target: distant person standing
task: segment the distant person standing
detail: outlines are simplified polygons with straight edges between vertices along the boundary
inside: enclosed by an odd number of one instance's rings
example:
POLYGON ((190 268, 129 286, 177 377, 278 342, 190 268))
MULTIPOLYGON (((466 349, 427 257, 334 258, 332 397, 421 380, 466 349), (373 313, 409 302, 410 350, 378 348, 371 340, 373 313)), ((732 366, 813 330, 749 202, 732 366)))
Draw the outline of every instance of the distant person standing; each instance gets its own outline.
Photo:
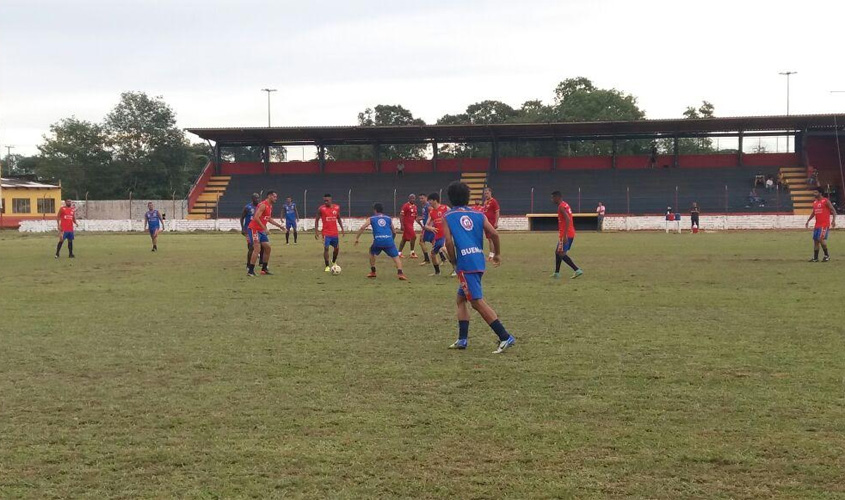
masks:
POLYGON ((297 227, 299 219, 298 209, 297 208, 291 197, 287 197, 283 209, 285 217, 285 222, 286 234, 285 232, 286 245, 289 245, 290 232, 293 228, 294 244, 297 244, 298 235, 297 232, 297 227))
POLYGON ((700 228, 699 218, 700 214, 700 209, 697 202, 693 202, 693 203, 690 209, 691 229, 700 228))
POLYGON ((71 199, 67 199, 64 206, 59 208, 57 215, 57 221, 59 233, 59 240, 56 249, 55 259, 58 259, 64 240, 68 241, 69 258, 75 258, 73 251, 73 243, 75 234, 74 229, 78 224, 75 215, 75 208, 71 199))
POLYGON ((605 214, 606 209, 601 200, 598 204, 596 211, 597 215, 597 230, 602 232, 603 228, 603 222, 605 214))
POLYGON ((821 189, 817 189, 811 213, 804 227, 809 227, 809 222, 815 218, 815 223, 813 235, 814 245, 814 255, 810 262, 818 262, 819 248, 821 247, 824 252, 823 262, 828 262, 830 258, 827 245, 827 241, 830 229, 835 227, 836 212, 829 199, 824 197, 821 189))
POLYGON ((429 218, 429 206, 427 198, 427 195, 422 193, 417 196, 420 203, 417 214, 417 224, 419 224, 423 232, 420 234, 419 243, 424 260, 420 265, 422 266, 430 264, 430 259, 429 252, 426 247, 426 243, 433 245, 435 238, 435 233, 432 232, 425 229, 429 218))
POLYGON ((155 210, 152 201, 147 204, 148 210, 145 214, 144 221, 146 230, 148 228, 152 243, 152 252, 157 252, 157 238, 162 229, 162 217, 158 210, 155 210))
MULTIPOLYGON (((494 229, 498 230, 498 223, 500 215, 500 206, 497 200, 493 196, 492 189, 488 187, 483 190, 483 212, 488 221, 493 228, 494 229)), ((485 230, 485 236, 488 241, 489 249, 488 260, 492 260, 494 255, 493 246, 492 233, 485 230)))
POLYGON ((557 211, 559 230, 559 240, 555 251, 556 257, 555 271, 551 277, 559 280, 561 263, 564 262, 576 273, 570 278, 575 279, 582 275, 583 271, 573 262, 568 253, 573 243, 576 234, 573 220, 571 207, 562 199, 562 195, 560 191, 554 191, 552 194, 552 202, 556 205, 557 211))
POLYGON ((417 258, 415 251, 416 235, 415 227, 418 211, 416 203, 416 194, 410 194, 406 203, 401 207, 400 214, 400 221, 402 232, 402 238, 398 250, 400 258, 404 258, 403 251, 406 243, 410 242, 411 253, 410 256, 413 260, 417 258))

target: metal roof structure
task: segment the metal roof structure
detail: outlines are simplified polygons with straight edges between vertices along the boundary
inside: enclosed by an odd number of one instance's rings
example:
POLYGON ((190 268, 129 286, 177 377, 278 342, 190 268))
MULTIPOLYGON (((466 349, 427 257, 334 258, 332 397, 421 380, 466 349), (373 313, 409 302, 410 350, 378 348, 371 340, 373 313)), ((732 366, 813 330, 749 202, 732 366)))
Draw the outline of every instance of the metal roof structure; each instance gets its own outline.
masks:
POLYGON ((812 115, 798 115, 680 119, 663 119, 626 121, 527 123, 514 123, 483 125, 364 126, 209 128, 189 128, 185 130, 206 140, 216 142, 218 146, 271 145, 312 145, 449 143, 565 140, 588 140, 643 139, 708 136, 756 136, 793 135, 803 132, 832 132, 845 127, 845 114, 816 114, 812 115))
POLYGON ((41 183, 25 179, 11 178, 0 178, 0 187, 7 189, 15 188, 20 189, 58 189, 60 186, 41 183))

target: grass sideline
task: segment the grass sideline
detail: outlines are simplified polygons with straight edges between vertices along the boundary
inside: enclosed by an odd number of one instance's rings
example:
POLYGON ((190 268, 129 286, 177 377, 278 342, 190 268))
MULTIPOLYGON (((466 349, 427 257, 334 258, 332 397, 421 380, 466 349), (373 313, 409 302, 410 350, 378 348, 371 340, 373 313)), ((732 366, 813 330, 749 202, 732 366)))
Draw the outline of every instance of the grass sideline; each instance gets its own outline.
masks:
POLYGON ((581 497, 840 497, 845 495, 845 404, 843 397, 845 245, 831 235, 832 263, 808 264, 812 244, 808 232, 763 232, 669 235, 658 233, 579 234, 571 255, 587 272, 578 280, 550 281, 554 234, 505 234, 503 266, 485 275, 485 295, 519 343, 502 356, 491 355, 496 338, 475 314, 471 321, 469 351, 447 351, 456 334, 453 307, 455 280, 427 278, 428 269, 406 260, 410 283, 398 282, 389 260, 379 258, 379 280, 366 280, 368 235, 354 248, 351 235, 342 240, 341 277, 324 274, 320 246, 309 233, 287 248, 280 233, 273 234, 275 276, 248 280, 243 269, 244 245, 236 234, 163 234, 158 254, 150 254, 146 235, 80 235, 75 244, 77 259, 54 260, 55 235, 0 235, 0 497, 320 497, 518 498, 581 497))

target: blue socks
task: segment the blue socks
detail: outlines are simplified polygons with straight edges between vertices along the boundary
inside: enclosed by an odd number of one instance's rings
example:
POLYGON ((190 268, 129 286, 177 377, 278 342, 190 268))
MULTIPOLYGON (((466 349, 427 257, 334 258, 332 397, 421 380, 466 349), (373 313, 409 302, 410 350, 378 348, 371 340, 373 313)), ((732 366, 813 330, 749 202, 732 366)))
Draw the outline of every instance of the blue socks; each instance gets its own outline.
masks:
POLYGON ((459 327, 459 340, 467 340, 468 338, 469 321, 458 321, 459 327))
POLYGON ((507 341, 510 335, 500 321, 497 319, 489 325, 494 332, 498 337, 500 341, 507 341))

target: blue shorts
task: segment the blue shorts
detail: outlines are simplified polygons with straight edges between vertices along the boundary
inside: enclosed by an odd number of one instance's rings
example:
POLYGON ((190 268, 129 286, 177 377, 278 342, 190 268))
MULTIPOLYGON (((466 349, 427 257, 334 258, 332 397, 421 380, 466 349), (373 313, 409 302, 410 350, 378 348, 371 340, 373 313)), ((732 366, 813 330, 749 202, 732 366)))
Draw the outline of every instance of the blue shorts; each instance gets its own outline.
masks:
POLYGON ((432 243, 435 241, 435 233, 428 231, 424 231, 423 236, 423 242, 427 242, 432 243))
POLYGON ((556 253, 560 251, 561 243, 563 246, 563 250, 567 252, 570 250, 574 241, 574 238, 567 238, 564 240, 559 240, 556 246, 555 253, 556 251, 556 253))
POLYGON ((370 248, 370 253, 375 256, 379 255, 383 251, 389 257, 394 258, 399 256, 399 253, 394 243, 389 246, 380 246, 372 245, 370 248))
POLYGON ((294 219, 287 219, 286 217, 285 226, 286 224, 286 229, 290 230, 291 229, 296 229, 296 220, 294 219))
POLYGON ((149 234, 152 236, 154 236, 155 232, 159 230, 159 226, 157 225, 151 225, 147 228, 149 229, 149 234))
POLYGON ((829 232, 830 232, 829 228, 815 228, 813 234, 813 240, 816 241, 827 240, 829 236, 829 232))
POLYGON ((457 291, 458 295, 467 299, 468 300, 474 300, 483 299, 481 280, 484 272, 476 272, 466 273, 459 270, 458 275, 460 285, 457 291))
POLYGON ((264 243, 269 243, 270 241, 267 233, 259 231, 248 230, 248 234, 251 235, 251 240, 254 245, 264 243))
POLYGON ((339 240, 338 236, 327 236, 325 237, 324 238, 324 247, 327 248, 330 246, 337 248, 339 247, 339 240))
POLYGON ((440 251, 445 245, 445 236, 444 238, 440 238, 435 240, 434 242, 434 246, 432 252, 436 253, 440 251))
POLYGON ((63 232, 62 239, 65 240, 73 241, 74 239, 74 232, 72 231, 65 231, 67 232, 63 232))

